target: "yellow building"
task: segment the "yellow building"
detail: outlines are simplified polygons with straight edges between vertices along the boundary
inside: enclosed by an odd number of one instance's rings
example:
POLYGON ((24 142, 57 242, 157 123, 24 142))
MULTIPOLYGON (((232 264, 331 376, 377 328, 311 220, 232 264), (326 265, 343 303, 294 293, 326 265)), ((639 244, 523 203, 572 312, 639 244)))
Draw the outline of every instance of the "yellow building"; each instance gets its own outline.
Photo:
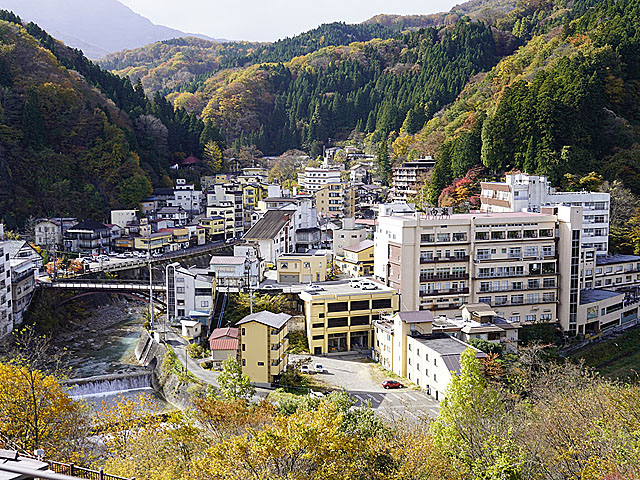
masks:
POLYGON ((222 202, 206 207, 206 218, 221 217, 224 219, 224 231, 225 239, 232 238, 235 236, 235 210, 232 202, 222 202))
POLYGON ((239 329, 239 336, 240 358, 243 372, 251 379, 252 383, 261 384, 269 384, 277 381, 278 376, 285 370, 287 364, 288 332, 288 322, 291 316, 284 313, 275 314, 268 311, 262 311, 245 317, 236 324, 239 329))
POLYGON ((373 321, 378 319, 380 313, 390 313, 398 310, 398 297, 394 289, 370 281, 355 285, 351 285, 347 282, 338 284, 323 284, 313 289, 305 290, 298 295, 304 303, 307 335, 310 351, 315 355, 333 352, 338 352, 356 350, 370 350, 373 344, 373 321))
POLYGON ((278 257, 276 262, 278 283, 301 283, 324 282, 327 278, 327 255, 323 254, 297 253, 283 254, 278 257))
POLYGON ((338 182, 334 183, 328 183, 315 192, 315 200, 317 211, 319 216, 328 217, 338 216, 345 217, 351 217, 355 215, 356 205, 355 189, 348 182, 338 182))
POLYGON ((243 206, 245 210, 253 210, 257 208, 260 201, 267 197, 267 189, 261 185, 257 183, 249 183, 242 186, 243 196, 243 206))
POLYGON ((365 240, 355 245, 343 248, 344 256, 336 258, 336 264, 342 272, 352 277, 360 277, 373 275, 374 263, 374 242, 370 240, 365 240))
POLYGON ((172 239, 172 232, 162 231, 145 236, 134 237, 134 249, 139 250, 148 251, 146 250, 157 251, 159 250, 164 251, 168 247, 172 239))
POLYGON ((207 237, 211 240, 223 240, 225 237, 225 219, 220 216, 211 216, 213 217, 202 218, 200 221, 200 226, 206 229, 207 237))

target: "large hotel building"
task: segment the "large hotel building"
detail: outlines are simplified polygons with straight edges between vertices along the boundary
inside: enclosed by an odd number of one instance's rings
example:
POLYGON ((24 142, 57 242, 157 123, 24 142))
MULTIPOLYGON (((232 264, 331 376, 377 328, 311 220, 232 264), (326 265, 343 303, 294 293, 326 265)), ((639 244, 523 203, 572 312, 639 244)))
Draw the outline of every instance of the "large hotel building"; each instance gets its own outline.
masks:
POLYGON ((593 334, 603 329, 637 318, 636 293, 632 285, 640 283, 640 257, 596 255, 596 248, 585 248, 582 241, 583 227, 583 206, 542 207, 539 213, 516 212, 456 214, 452 215, 394 214, 390 206, 381 206, 374 246, 374 276, 399 292, 399 311, 431 310, 435 315, 459 316, 461 305, 483 303, 490 304, 498 315, 511 322, 560 322, 562 329, 570 334, 593 334))

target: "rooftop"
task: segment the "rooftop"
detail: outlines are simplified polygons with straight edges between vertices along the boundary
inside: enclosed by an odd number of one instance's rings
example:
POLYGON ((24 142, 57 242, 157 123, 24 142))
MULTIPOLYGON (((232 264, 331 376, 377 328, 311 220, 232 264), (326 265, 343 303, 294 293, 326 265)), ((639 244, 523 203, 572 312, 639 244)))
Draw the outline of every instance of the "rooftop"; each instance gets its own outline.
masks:
POLYGON ((247 257, 245 256, 212 256, 209 263, 211 265, 243 265, 247 257))
POLYGON ((600 255, 596 257, 596 265, 605 265, 619 263, 629 262, 640 261, 640 256, 633 255, 617 254, 609 254, 607 255, 600 255))
POLYGON ((485 358, 487 354, 459 340, 447 335, 437 335, 427 337, 413 337, 416 341, 440 354, 449 371, 459 373, 461 369, 460 360, 460 354, 469 348, 473 349, 476 353, 476 358, 485 358))
POLYGON ((260 312, 248 315, 238 322, 236 323, 239 325, 255 321, 262 324, 275 328, 280 328, 284 326, 292 316, 284 313, 279 313, 277 314, 267 311, 260 312))
POLYGON ((615 297, 620 295, 621 301, 624 296, 624 292, 619 292, 607 290, 597 289, 584 289, 580 291, 580 303, 581 305, 593 303, 615 297))
POLYGON ((316 290, 305 290, 300 293, 302 300, 307 295, 309 300, 320 296, 338 298, 345 296, 364 295, 374 295, 382 293, 395 293, 394 289, 383 284, 367 279, 363 279, 368 283, 372 283, 377 287, 374 289, 363 289, 350 284, 349 281, 343 281, 318 282, 313 283, 322 289, 316 290))
POLYGON ((104 230, 110 229, 105 225, 99 222, 90 219, 79 222, 69 229, 70 232, 83 230, 87 231, 104 230))
POLYGON ((396 315, 400 318, 402 322, 407 323, 416 323, 433 322, 434 318, 432 312, 428 310, 422 310, 418 311, 414 311, 398 312, 396 315))
POLYGON ((346 250, 354 252, 359 252, 374 246, 374 242, 371 240, 365 240, 355 245, 347 247, 346 245, 343 250, 346 250))
POLYGON ((215 329, 214 330, 209 338, 210 350, 237 350, 238 344, 239 328, 228 327, 215 329))
POLYGON ((289 220, 290 216, 286 211, 276 210, 268 210, 262 218, 252 227, 245 233, 244 238, 273 239, 289 220))

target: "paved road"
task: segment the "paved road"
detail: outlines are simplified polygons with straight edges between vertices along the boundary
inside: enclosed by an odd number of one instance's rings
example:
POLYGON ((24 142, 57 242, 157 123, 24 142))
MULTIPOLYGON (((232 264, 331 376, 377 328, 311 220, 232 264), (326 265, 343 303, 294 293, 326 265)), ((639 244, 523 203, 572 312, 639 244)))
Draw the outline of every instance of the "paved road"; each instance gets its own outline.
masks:
MULTIPOLYGON (((374 409, 387 417, 402 417, 412 421, 425 416, 436 417, 439 411, 439 404, 423 390, 416 390, 409 388, 386 390, 381 386, 382 381, 390 377, 375 364, 368 361, 364 356, 353 354, 348 354, 338 357, 326 357, 310 356, 312 366, 319 362, 325 369, 325 373, 312 375, 313 381, 334 390, 342 388, 350 394, 358 406, 368 404, 374 409)), ((289 362, 310 357, 302 355, 292 355, 289 362)))

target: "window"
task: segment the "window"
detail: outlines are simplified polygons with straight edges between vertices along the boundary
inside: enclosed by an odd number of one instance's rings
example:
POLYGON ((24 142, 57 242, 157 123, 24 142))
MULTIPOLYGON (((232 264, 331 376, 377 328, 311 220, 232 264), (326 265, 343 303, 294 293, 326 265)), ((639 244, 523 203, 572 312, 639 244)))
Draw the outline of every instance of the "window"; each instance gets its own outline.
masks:
POLYGON ((242 366, 246 366, 246 359, 242 359, 242 366))
POLYGON ((453 233, 453 241, 466 241, 467 239, 467 234, 463 232, 461 233, 453 233))
POLYGON ((520 231, 507 231, 507 238, 510 239, 520 239, 522 236, 520 231))
POLYGON ((241 334, 244 335, 245 335, 245 330, 244 326, 241 330, 241 334))
POLYGON ((522 252, 520 247, 510 247, 508 250, 508 257, 511 258, 520 258, 522 252))
POLYGON ((476 240, 487 240, 489 239, 489 235, 488 232, 476 232, 476 240))
POLYGON ((539 279, 529 279, 527 285, 528 285, 528 289, 539 289, 540 287, 540 283, 539 279))
POLYGON ((545 314, 541 314, 540 316, 540 320, 543 321, 551 321, 552 317, 553 316, 549 313, 545 314))
POLYGON ((344 327, 348 326, 348 317, 338 317, 334 318, 329 318, 328 321, 328 328, 344 327))
POLYGON ((551 229, 542 229, 540 230, 539 231, 539 236, 541 237, 545 237, 549 238, 553 237, 553 230, 551 229))
POLYGON ((520 318, 522 318, 518 315, 516 316, 511 316, 510 319, 511 322, 520 322, 520 318))
POLYGON ((543 296, 543 301, 546 302, 554 302, 555 300, 555 293, 544 293, 543 296))
POLYGON ((315 335, 311 338, 314 340, 324 340, 324 335, 315 335))
POLYGON ((314 323, 313 325, 312 323, 312 328, 324 328, 324 323, 314 323))
POLYGON ((512 295, 511 298, 511 303, 514 304, 523 304, 524 302, 524 297, 521 293, 520 295, 512 295))
POLYGON ((554 247, 552 246, 542 246, 542 256, 548 257, 553 256, 554 256, 554 247))
POLYGON ((260 366, 264 366, 264 362, 260 361, 256 363, 258 364, 256 365, 260 366))
POLYGON ((538 255, 538 247, 536 246, 526 246, 524 249, 524 256, 527 257, 537 257, 538 255))
POLYGON ((348 302, 335 302, 327 304, 327 308, 328 312, 335 312, 348 311, 348 302))
POLYGON ((176 292, 179 293, 185 293, 185 288, 183 287, 176 287, 176 292))
POLYGON ((491 297, 489 296, 485 296, 487 297, 479 297, 479 302, 482 303, 490 304, 491 302, 491 297))
POLYGON ((435 238, 434 234, 421 234, 421 243, 433 243, 435 239, 435 238))
POLYGON ((531 322, 535 322, 536 320, 536 315, 526 315, 526 321, 531 322))
POLYGON ((544 274, 548 274, 555 273, 556 269, 555 267, 555 263, 543 263, 542 266, 542 273, 544 274))
POLYGON ((523 234, 524 238, 537 238, 537 231, 535 230, 524 230, 523 234))
POLYGON ((539 303, 540 299, 540 295, 539 293, 536 293, 532 294, 527 294, 526 297, 526 301, 528 304, 532 304, 539 303))
POLYGON ((369 305, 369 300, 363 300, 361 301, 351 301, 351 310, 367 310, 370 308, 369 305))
POLYGON ((242 351, 245 351, 245 345, 243 342, 242 347, 242 351))
POLYGON ((501 296, 496 296, 494 301, 495 305, 503 305, 507 304, 507 296, 505 295, 499 295, 501 296))
POLYGON ((490 249, 478 249, 477 254, 478 261, 479 260, 487 260, 491 258, 490 249))
POLYGON ((351 326, 356 326, 367 325, 371 322, 368 315, 363 315, 361 316, 352 316, 350 320, 350 322, 351 326))
POLYGON ((372 309, 392 308, 391 307, 391 300, 392 299, 389 298, 385 299, 376 299, 372 300, 372 309))
POLYGON ((209 307, 209 302, 207 301, 201 301, 200 304, 201 307, 209 307))
POLYGON ((544 279, 543 280, 543 288, 555 288, 556 284, 556 282, 554 278, 546 278, 544 279))
POLYGON ((450 240, 450 234, 448 233, 438 233, 437 236, 437 241, 440 242, 449 242, 450 240))
POLYGON ((491 234, 491 239, 497 240, 506 238, 505 237, 505 232, 503 231, 492 231, 491 234))

